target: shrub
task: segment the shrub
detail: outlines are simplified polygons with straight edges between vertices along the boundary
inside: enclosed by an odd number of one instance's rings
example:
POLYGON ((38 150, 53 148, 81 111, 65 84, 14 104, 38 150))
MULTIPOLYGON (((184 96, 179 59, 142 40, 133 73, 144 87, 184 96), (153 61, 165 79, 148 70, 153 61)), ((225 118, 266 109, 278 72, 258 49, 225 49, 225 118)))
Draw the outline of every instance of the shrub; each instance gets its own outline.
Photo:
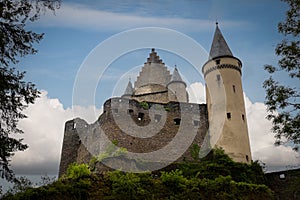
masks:
POLYGON ((83 164, 71 163, 73 164, 69 165, 68 170, 67 168, 66 178, 71 179, 77 180, 77 179, 85 177, 90 176, 91 172, 87 164, 83 164))
POLYGON ((183 175, 182 171, 178 169, 174 170, 170 171, 172 172, 162 172, 160 177, 163 184, 167 186, 170 190, 174 191, 175 193, 183 191, 186 187, 187 180, 183 175))
POLYGON ((143 101, 144 102, 140 102, 140 106, 144 109, 147 110, 149 109, 149 104, 147 102, 143 101))

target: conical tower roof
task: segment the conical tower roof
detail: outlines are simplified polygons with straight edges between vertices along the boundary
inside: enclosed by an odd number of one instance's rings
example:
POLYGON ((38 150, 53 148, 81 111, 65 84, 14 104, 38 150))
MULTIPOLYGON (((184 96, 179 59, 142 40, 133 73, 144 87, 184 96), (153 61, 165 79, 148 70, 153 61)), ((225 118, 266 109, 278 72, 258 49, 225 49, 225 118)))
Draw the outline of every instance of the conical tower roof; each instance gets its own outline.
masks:
POLYGON ((171 79, 169 83, 168 84, 168 85, 173 82, 180 82, 186 85, 186 84, 182 79, 180 74, 176 66, 175 66, 171 79))
POLYGON ((176 66, 175 67, 171 78, 171 82, 174 81, 183 81, 180 75, 176 66))
POLYGON ((233 55, 223 36, 218 26, 218 23, 216 23, 216 29, 214 35, 213 41, 211 47, 209 57, 209 59, 213 59, 217 57, 224 56, 233 56, 233 55))
POLYGON ((128 84, 126 88, 123 96, 126 95, 132 95, 134 91, 133 88, 131 81, 129 80, 128 84))

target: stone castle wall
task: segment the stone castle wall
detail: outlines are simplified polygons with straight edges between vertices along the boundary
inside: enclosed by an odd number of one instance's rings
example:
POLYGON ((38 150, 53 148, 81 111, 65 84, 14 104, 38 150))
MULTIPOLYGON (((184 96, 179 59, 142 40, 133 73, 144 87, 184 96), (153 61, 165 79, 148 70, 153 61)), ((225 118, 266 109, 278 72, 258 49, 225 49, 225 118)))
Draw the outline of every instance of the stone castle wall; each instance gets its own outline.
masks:
MULTIPOLYGON (((176 159, 172 161, 193 160, 190 151, 190 146, 195 144, 201 146, 207 133, 208 127, 208 123, 207 108, 206 104, 198 104, 171 102, 165 104, 152 102, 142 103, 132 99, 116 98, 112 98, 105 102, 103 108, 103 113, 94 124, 87 124, 84 120, 76 119, 66 122, 59 175, 65 174, 68 165, 74 162, 81 163, 89 163, 93 156, 97 156, 106 151, 109 147, 107 140, 117 142, 117 146, 126 148, 129 153, 146 154, 150 152, 158 152, 165 147, 169 147, 168 152, 163 152, 164 157, 176 159), (180 150, 184 151, 179 155, 180 150), (174 157, 177 153, 179 157, 174 157), (173 145, 174 141, 178 141, 173 145)), ((103 164, 97 166, 97 172, 102 172, 110 169, 103 164)), ((133 165, 117 160, 123 165, 133 165)))

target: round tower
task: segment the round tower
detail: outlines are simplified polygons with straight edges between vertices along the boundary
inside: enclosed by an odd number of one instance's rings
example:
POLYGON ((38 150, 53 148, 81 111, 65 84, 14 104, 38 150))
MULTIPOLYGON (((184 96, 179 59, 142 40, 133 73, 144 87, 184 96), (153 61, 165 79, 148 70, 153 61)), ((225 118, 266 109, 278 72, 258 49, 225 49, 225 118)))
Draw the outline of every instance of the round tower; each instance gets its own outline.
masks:
POLYGON ((188 95, 186 89, 186 84, 182 79, 180 75, 176 66, 175 65, 174 71, 171 78, 170 82, 167 84, 168 92, 168 97, 169 101, 184 102, 188 102, 188 95))
POLYGON ((252 160, 249 140, 245 107, 243 93, 241 75, 242 63, 238 58, 234 57, 225 40, 217 24, 208 60, 204 65, 202 69, 206 83, 206 97, 209 119, 209 129, 211 137, 211 144, 223 149, 235 162, 251 163, 252 160))

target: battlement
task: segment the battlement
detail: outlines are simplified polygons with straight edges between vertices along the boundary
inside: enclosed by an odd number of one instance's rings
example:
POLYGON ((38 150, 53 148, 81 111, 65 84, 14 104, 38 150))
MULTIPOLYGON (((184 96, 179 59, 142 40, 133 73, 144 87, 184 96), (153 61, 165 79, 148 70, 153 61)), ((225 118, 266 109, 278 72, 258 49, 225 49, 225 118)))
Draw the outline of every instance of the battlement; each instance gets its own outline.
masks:
MULTIPOLYGON (((195 144, 201 146, 207 133, 208 127, 207 107, 206 104, 198 104, 171 102, 165 104, 152 102, 139 102, 133 99, 117 98, 111 98, 104 103, 103 112, 95 123, 91 124, 87 124, 84 120, 79 119, 75 119, 67 122, 65 130, 64 143, 62 151, 62 159, 60 167, 60 175, 66 172, 67 166, 73 162, 82 163, 89 163, 93 156, 98 155, 103 149, 107 148, 107 144, 103 139, 104 135, 110 141, 117 141, 119 147, 125 148, 128 152, 139 153, 146 153, 156 151, 168 145, 180 131, 184 131, 184 134, 191 135, 193 131, 195 135, 190 145, 195 144), (69 147, 74 143, 73 148, 69 147)), ((181 148, 180 144, 185 144, 188 137, 183 137, 181 142, 167 152, 169 155, 174 154, 181 148)), ((193 160, 188 147, 183 155, 177 158, 176 161, 189 160, 193 160)), ((99 165, 97 171, 101 172, 109 169, 104 165, 99 165)))

